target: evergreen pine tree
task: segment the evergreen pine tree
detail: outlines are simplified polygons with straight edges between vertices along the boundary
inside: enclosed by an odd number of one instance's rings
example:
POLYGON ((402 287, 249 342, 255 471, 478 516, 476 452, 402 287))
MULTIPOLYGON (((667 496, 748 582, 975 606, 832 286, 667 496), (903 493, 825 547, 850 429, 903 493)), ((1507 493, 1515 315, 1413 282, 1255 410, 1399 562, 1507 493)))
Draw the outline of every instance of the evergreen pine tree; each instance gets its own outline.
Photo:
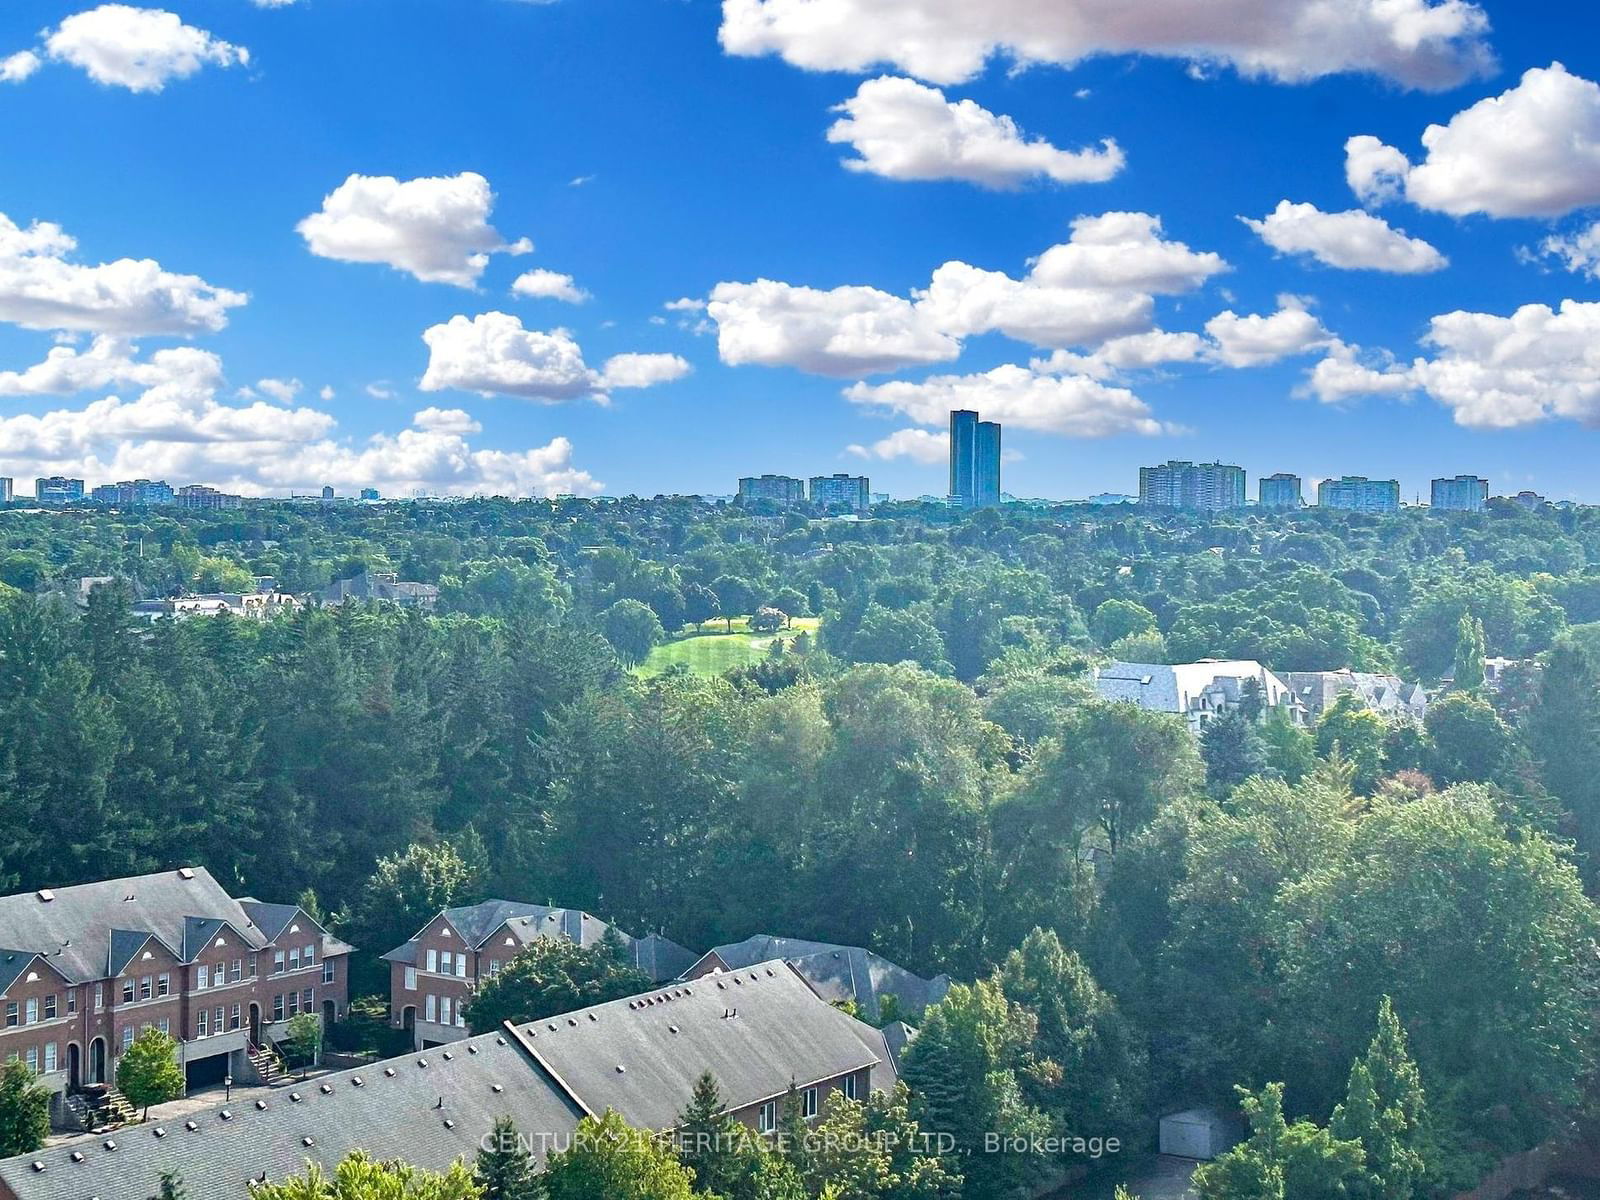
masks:
POLYGON ((1484 662, 1486 651, 1484 628, 1481 620, 1469 614, 1463 614, 1459 620, 1457 641, 1454 656, 1454 686, 1456 690, 1474 692, 1482 689, 1485 681, 1484 662))
POLYGON ((503 1116, 496 1121, 488 1138, 478 1152, 475 1167, 475 1178, 483 1190, 483 1200, 532 1200, 538 1194, 533 1157, 511 1117, 503 1116))
POLYGON ((1366 1153, 1370 1196, 1375 1200, 1408 1200, 1428 1171, 1428 1127, 1425 1097, 1419 1070, 1409 1054, 1404 1030, 1387 995, 1379 1005, 1377 1031, 1365 1055, 1352 1066, 1345 1102, 1334 1110, 1329 1129, 1338 1138, 1361 1141, 1366 1153))
POLYGON ((696 1191, 725 1196, 733 1194, 740 1171, 741 1126, 726 1113, 726 1102, 712 1074, 706 1071, 696 1081, 688 1104, 679 1118, 676 1133, 680 1161, 694 1172, 696 1191))

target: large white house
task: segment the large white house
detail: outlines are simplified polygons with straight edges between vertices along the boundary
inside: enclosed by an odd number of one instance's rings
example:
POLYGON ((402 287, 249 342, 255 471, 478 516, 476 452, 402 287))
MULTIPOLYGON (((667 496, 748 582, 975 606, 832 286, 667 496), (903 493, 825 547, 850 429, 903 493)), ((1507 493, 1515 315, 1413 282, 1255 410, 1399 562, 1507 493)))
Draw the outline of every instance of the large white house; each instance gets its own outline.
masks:
POLYGON ((1221 660, 1207 659, 1192 663, 1172 665, 1115 662, 1095 671, 1095 689, 1101 699, 1134 703, 1145 709, 1185 716, 1192 732, 1198 735, 1207 720, 1240 707, 1246 695, 1249 681, 1257 683, 1263 709, 1285 709, 1296 724, 1304 724, 1306 711, 1295 693, 1283 680, 1255 660, 1221 660))

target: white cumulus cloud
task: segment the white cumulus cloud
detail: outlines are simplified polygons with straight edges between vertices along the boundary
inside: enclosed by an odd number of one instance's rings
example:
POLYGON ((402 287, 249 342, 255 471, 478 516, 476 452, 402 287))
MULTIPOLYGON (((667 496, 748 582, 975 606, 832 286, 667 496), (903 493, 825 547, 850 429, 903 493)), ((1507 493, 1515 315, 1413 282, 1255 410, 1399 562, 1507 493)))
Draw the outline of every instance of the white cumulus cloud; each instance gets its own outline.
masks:
POLYGON ((521 254, 533 249, 525 238, 510 244, 488 223, 495 197, 486 178, 472 171, 453 176, 400 180, 394 177, 353 174, 323 200, 321 209, 303 219, 296 227, 313 254, 341 261, 386 264, 426 282, 442 282, 464 287, 475 286, 494 252, 521 254))
POLYGON ((1553 217, 1600 203, 1600 86, 1567 71, 1560 62, 1527 71, 1515 87, 1459 112, 1445 125, 1430 125, 1421 136, 1425 158, 1413 166, 1402 152, 1365 134, 1347 142, 1347 177, 1362 199, 1379 199, 1399 193, 1419 207, 1459 216, 1481 213, 1496 217, 1553 217))
POLYGON ((70 16, 44 35, 44 49, 51 59, 79 67, 98 83, 123 87, 136 92, 160 92, 170 80, 190 77, 206 65, 225 67, 249 63, 249 50, 221 40, 204 30, 185 24, 176 13, 121 4, 107 4, 70 16))
POLYGON ((1152 416, 1146 404, 1131 391, 1082 376, 1042 374, 1018 365, 1005 365, 980 374, 935 376, 918 382, 894 381, 876 385, 856 382, 843 393, 854 403, 895 412, 923 425, 938 427, 946 422, 951 409, 977 409, 988 419, 1021 428, 1079 438, 1096 438, 1125 433, 1156 434, 1167 428, 1152 416))
POLYGON ((928 466, 945 462, 948 456, 948 434, 916 428, 905 428, 894 432, 868 445, 852 444, 846 447, 846 452, 862 459, 891 460, 905 458, 928 466))
POLYGON ((1594 222, 1572 233, 1552 235, 1543 240, 1539 246, 1539 253, 1556 258, 1567 270, 1600 279, 1600 222, 1594 222))
POLYGON ((578 286, 571 275, 559 273, 541 268, 528 271, 518 277, 512 284, 512 292, 517 295, 532 298, 552 299, 575 304, 583 303, 592 298, 589 292, 578 286))
POLYGON ((998 189, 1012 188, 1038 176, 1060 183, 1103 182, 1119 173, 1126 161, 1115 141, 1106 138, 1097 148, 1062 150, 1042 139, 1027 139, 1011 117, 992 113, 971 100, 948 101, 941 91, 910 79, 885 76, 862 82, 855 96, 835 108, 844 115, 827 131, 829 142, 851 145, 859 157, 843 160, 849 169, 904 181, 960 180, 998 189))
POLYGON ((77 243, 57 225, 41 221, 22 228, 0 212, 0 320, 39 330, 67 330, 123 334, 191 334, 218 330, 227 324, 227 309, 246 303, 245 294, 215 287, 197 276, 171 273, 152 260, 120 259, 90 267, 70 260, 77 243))
POLYGON ((609 359, 600 371, 588 367, 580 347, 569 332, 561 328, 548 332, 525 329, 517 316, 492 311, 470 318, 460 314, 422 333, 430 352, 429 364, 419 386, 424 391, 455 389, 487 395, 510 395, 552 403, 588 396, 600 397, 610 388, 642 388, 679 379, 691 370, 688 362, 672 354, 621 354, 609 359))
POLYGON ((1205 329, 1215 341, 1214 355, 1223 365, 1240 368, 1266 365, 1328 345, 1331 338, 1319 320, 1294 297, 1280 296, 1278 311, 1268 315, 1252 314, 1241 316, 1228 309, 1207 322, 1205 329))
POLYGON ((0 82, 20 82, 30 77, 42 65, 39 57, 34 51, 25 50, 0 58, 0 82))
POLYGON ((1344 269, 1367 269, 1399 274, 1417 274, 1442 270, 1449 262, 1433 245, 1395 229, 1381 218, 1359 209, 1332 213, 1322 211, 1312 204, 1282 200, 1273 212, 1259 220, 1241 217, 1242 221, 1260 236, 1265 243, 1283 254, 1305 254, 1328 266, 1344 269))
POLYGON ((1293 83, 1344 72, 1371 73, 1410 87, 1440 90, 1488 70, 1494 61, 1487 43, 1488 17, 1479 5, 1462 0, 1182 0, 996 0, 723 0, 720 40, 727 53, 748 56, 774 54, 803 69, 861 72, 884 63, 932 83, 955 84, 979 74, 993 55, 1004 56, 1016 65, 1073 63, 1100 54, 1147 54, 1180 59, 1205 67, 1229 65, 1246 75, 1293 83))
POLYGON ((1165 239, 1159 218, 1148 214, 1115 212, 1075 219, 1070 240, 1045 251, 1022 278, 953 260, 934 270, 928 286, 906 298, 864 285, 821 290, 768 280, 718 284, 706 312, 717 328, 719 352, 725 363, 793 367, 823 375, 852 376, 951 361, 959 356, 964 338, 995 332, 1048 349, 1093 344, 1151 329, 1155 295, 1189 292, 1228 267, 1220 256, 1165 239))

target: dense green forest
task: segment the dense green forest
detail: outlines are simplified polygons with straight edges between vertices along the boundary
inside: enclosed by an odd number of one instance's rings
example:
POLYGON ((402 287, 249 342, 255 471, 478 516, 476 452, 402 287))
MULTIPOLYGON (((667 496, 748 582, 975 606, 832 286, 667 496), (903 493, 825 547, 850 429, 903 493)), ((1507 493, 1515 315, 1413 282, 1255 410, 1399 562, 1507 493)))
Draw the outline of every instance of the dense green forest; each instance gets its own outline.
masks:
MULTIPOLYGON (((1592 1104, 1600 973, 1594 893, 1600 842, 1600 511, 1495 507, 1483 515, 1297 513, 1204 518, 1076 509, 960 513, 907 506, 859 523, 663 500, 250 507, 216 514, 0 511, 0 878, 26 889, 199 861, 243 893, 315 903, 369 956, 403 941, 438 905, 497 895, 584 907, 635 933, 659 930, 696 950, 761 931, 867 945, 910 968, 965 980, 928 1020, 908 1063, 914 1111, 927 1129, 988 1109, 1015 1127, 1137 1132, 1148 1113, 1249 1088, 1258 1122, 1307 1117, 1331 1158, 1354 1141, 1363 1074, 1415 1072, 1428 1098, 1427 1165, 1399 1196, 1435 1194, 1565 1129, 1592 1104), (1342 701, 1313 729, 1226 717, 1197 743, 1178 719, 1093 700, 1084 671, 1107 655, 1149 662, 1252 657, 1279 671, 1351 668, 1454 683, 1422 723, 1391 723, 1342 701), (131 598, 246 587, 259 575, 302 592, 373 568, 440 585, 436 612, 348 604, 260 623, 230 618, 134 623, 131 598), (634 674, 638 638, 764 607, 822 619, 818 636, 722 677, 634 674), (1482 685, 1483 656, 1525 660, 1494 692, 1482 685), (119 579, 76 603, 79 578, 119 579), (984 1080, 982 1096, 952 1090, 959 1079, 984 1080)), ((966 1195, 1007 1195, 1004 1162, 966 1195)))

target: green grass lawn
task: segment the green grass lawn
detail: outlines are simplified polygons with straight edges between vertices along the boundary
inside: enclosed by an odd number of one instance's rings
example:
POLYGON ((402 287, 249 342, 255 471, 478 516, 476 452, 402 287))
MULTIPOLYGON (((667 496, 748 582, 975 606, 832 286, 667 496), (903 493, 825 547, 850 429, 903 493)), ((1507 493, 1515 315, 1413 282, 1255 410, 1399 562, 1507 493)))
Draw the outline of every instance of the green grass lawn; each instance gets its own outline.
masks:
POLYGON ((766 656, 774 639, 789 641, 803 631, 809 633, 814 641, 820 622, 819 618, 794 618, 791 627, 773 635, 750 633, 746 618, 735 618, 731 634, 725 620, 707 622, 704 632, 695 632, 692 626, 673 640, 655 647, 647 660, 636 669, 637 673, 647 677, 659 674, 680 663, 693 674, 709 676, 719 675, 731 669, 756 663, 766 656))

